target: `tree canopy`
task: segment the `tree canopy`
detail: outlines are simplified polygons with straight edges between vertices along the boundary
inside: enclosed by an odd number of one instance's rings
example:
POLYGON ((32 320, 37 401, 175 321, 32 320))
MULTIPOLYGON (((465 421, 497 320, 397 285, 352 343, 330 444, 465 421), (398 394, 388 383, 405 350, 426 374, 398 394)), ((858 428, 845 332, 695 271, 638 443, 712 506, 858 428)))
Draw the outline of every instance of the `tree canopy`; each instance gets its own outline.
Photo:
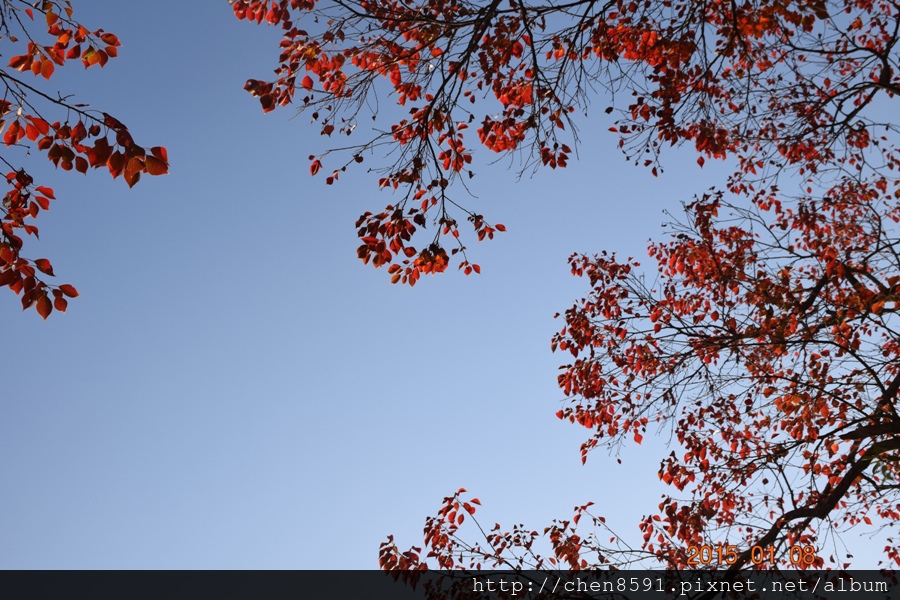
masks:
POLYGON ((0 160, 9 170, 5 177, 8 188, 0 208, 0 287, 7 287, 21 296, 23 308, 33 307, 45 320, 53 310, 66 311, 68 298, 79 296, 72 284, 53 284, 45 278, 54 276, 52 264, 47 258, 31 259, 22 254, 24 243, 22 235, 38 237, 39 229, 32 223, 57 200, 53 188, 37 183, 22 164, 32 147, 43 153, 59 169, 84 173, 91 169, 107 168, 113 178, 122 177, 130 187, 137 183, 143 173, 159 175, 169 172, 166 149, 157 145, 147 150, 136 143, 125 125, 112 116, 47 87, 57 69, 72 61, 86 68, 105 65, 118 55, 119 41, 115 34, 99 29, 91 30, 74 19, 72 4, 66 0, 27 2, 20 0, 3 0, 0 4, 0 33, 5 55, 10 56, 7 67, 0 69, 0 83, 4 93, 0 103, 0 129, 5 150, 0 160))
POLYGON ((413 284, 421 272, 441 272, 449 264, 444 246, 462 252, 458 223, 468 219, 480 240, 497 232, 480 213, 462 207, 447 195, 452 182, 466 184, 477 145, 498 153, 523 153, 531 166, 566 167, 578 139, 574 113, 587 112, 592 100, 610 103, 606 110, 620 116, 614 128, 628 157, 658 172, 658 152, 663 146, 689 142, 701 153, 699 159, 735 157, 746 175, 792 166, 801 169, 838 159, 844 149, 868 145, 874 119, 869 109, 878 97, 896 93, 893 50, 895 9, 892 3, 780 2, 776 3, 579 1, 556 3, 487 2, 273 2, 239 0, 232 5, 238 18, 281 25, 284 33, 274 80, 248 80, 246 90, 258 97, 265 112, 292 103, 319 124, 322 135, 364 139, 310 159, 310 173, 326 172, 331 185, 349 165, 375 160, 379 186, 402 190, 401 198, 376 214, 368 212, 359 218, 360 257, 413 284), (408 115, 391 123, 397 111, 383 109, 387 96, 408 115), (434 236, 420 235, 430 222, 437 226, 434 236))
MULTIPOLYGON (((478 503, 461 491, 447 498, 439 513, 426 522, 424 545, 401 551, 390 538, 379 554, 385 569, 561 565, 577 568, 645 562, 670 567, 796 564, 808 568, 843 563, 844 557, 824 552, 826 538, 848 528, 893 526, 900 518, 900 416, 897 411, 900 341, 896 316, 900 301, 900 189, 893 100, 900 89, 900 4, 883 0, 702 1, 686 0, 527 2, 516 0, 271 1, 233 1, 236 17, 283 28, 275 78, 246 82, 266 112, 289 104, 309 113, 323 135, 362 138, 310 159, 310 172, 326 172, 329 185, 354 163, 375 162, 379 186, 398 190, 394 203, 359 217, 360 259, 388 269, 393 281, 414 284, 421 274, 444 271, 455 253, 466 274, 479 268, 467 258, 459 223, 468 220, 480 241, 503 229, 449 193, 469 184, 475 149, 524 156, 528 167, 564 168, 577 148, 579 115, 614 114, 612 129, 625 156, 659 176, 664 147, 690 144, 701 166, 709 159, 728 160, 735 172, 717 188, 697 193, 665 241, 650 243, 650 268, 607 254, 571 257, 572 273, 587 278, 591 291, 566 312, 551 347, 572 356, 558 377, 568 402, 556 415, 590 430, 581 458, 596 448, 641 442, 648 432, 672 435, 671 453, 660 461, 659 478, 673 490, 641 524, 642 547, 627 547, 617 535, 604 542, 605 520, 586 505, 544 529, 553 553, 543 557, 535 551, 538 530, 496 527, 474 541, 459 530, 478 503), (727 550, 712 561, 696 553, 704 545, 727 550), (576 529, 586 516, 595 528, 587 535, 576 529), (383 108, 388 99, 403 111, 383 108)), ((885 547, 885 560, 900 565, 896 543, 885 547)))

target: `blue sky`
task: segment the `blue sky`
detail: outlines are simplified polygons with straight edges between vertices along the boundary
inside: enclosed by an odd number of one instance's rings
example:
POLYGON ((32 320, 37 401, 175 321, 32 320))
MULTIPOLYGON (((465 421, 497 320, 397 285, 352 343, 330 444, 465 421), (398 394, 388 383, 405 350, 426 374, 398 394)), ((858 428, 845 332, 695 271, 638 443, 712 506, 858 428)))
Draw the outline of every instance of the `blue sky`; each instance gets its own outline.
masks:
POLYGON ((56 189, 58 201, 38 221, 43 242, 29 244, 29 257, 49 256, 61 281, 75 284, 82 296, 45 323, 9 292, 0 295, 4 326, 3 391, 0 400, 0 567, 12 568, 377 568, 377 546, 391 532, 402 547, 420 543, 422 524, 444 497, 463 485, 481 498, 483 521, 541 527, 591 499, 624 536, 639 540, 638 519, 656 508, 662 488, 656 478, 661 440, 625 451, 622 466, 600 451, 582 467, 577 447, 588 433, 553 417, 563 396, 554 383, 563 356, 550 354, 549 340, 562 323, 552 318, 585 292, 588 283, 570 276, 565 259, 573 252, 612 250, 639 257, 670 209, 717 181, 714 164, 701 171, 690 154, 669 153, 660 180, 623 161, 601 110, 582 123, 581 158, 566 169, 519 180, 504 160, 489 167, 482 153, 468 203, 510 230, 491 243, 469 245, 484 274, 466 278, 456 273, 425 279, 414 288, 389 285, 387 275, 357 260, 354 221, 363 210, 379 210, 393 199, 362 171, 347 173, 335 187, 309 176, 307 156, 326 148, 317 131, 287 108, 265 115, 242 87, 247 78, 266 78, 277 61, 277 30, 236 21, 226 2, 78 0, 75 15, 88 26, 116 32, 124 46, 104 70, 67 66, 49 84, 121 119, 143 146, 166 145, 172 174, 143 180, 132 190, 102 172, 58 174, 41 155, 27 162, 35 177, 56 189))

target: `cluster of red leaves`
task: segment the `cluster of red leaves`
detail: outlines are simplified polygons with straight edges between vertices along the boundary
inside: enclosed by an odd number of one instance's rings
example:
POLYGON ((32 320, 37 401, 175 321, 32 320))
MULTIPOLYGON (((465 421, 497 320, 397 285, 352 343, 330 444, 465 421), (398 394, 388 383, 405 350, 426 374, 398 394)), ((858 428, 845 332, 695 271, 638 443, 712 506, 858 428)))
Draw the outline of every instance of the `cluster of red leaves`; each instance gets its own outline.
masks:
MULTIPOLYGON (((592 293, 565 313, 566 325, 554 339, 553 347, 571 352, 576 362, 564 366, 558 382, 573 402, 557 414, 594 432, 582 448, 583 457, 598 444, 621 444, 633 434, 637 442, 650 424, 672 432, 684 454, 673 452, 660 463, 660 480, 691 496, 689 502, 666 496, 655 514, 643 520, 644 549, 675 566, 687 566, 687 548, 716 540, 741 541, 747 549, 737 562, 748 565, 752 546, 819 544, 831 531, 817 529, 816 521, 828 518, 835 530, 877 518, 890 524, 900 520, 899 476, 900 418, 898 411, 900 335, 894 328, 900 297, 900 264, 884 231, 900 222, 900 193, 877 183, 871 187, 847 176, 820 198, 802 197, 789 208, 767 194, 759 195, 752 209, 731 208, 720 220, 721 194, 703 198, 688 207, 691 220, 670 243, 651 244, 650 255, 658 264, 659 282, 651 290, 635 272, 637 264, 602 255, 572 257, 573 272, 591 280, 592 293)), ((896 546, 887 546, 886 556, 900 565, 896 546)), ((897 168, 896 156, 889 155, 892 170, 897 168)), ((823 566, 822 555, 811 566, 823 566)))
MULTIPOLYGON (((895 90, 897 77, 888 64, 894 7, 890 2, 843 1, 832 6, 823 0, 767 3, 627 1, 530 4, 497 0, 483 4, 452 0, 361 2, 351 10, 343 5, 321 5, 314 0, 238 0, 232 3, 237 18, 280 26, 284 32, 278 66, 273 81, 249 80, 245 88, 259 99, 265 111, 292 104, 310 112, 324 135, 355 133, 364 107, 384 83, 409 115, 350 149, 352 158, 333 169, 326 183, 378 146, 396 150, 378 186, 404 190, 404 199, 380 214, 431 217, 441 233, 428 241, 424 252, 432 254, 442 235, 452 234, 457 251, 463 251, 453 211, 474 215, 446 198, 446 186, 468 171, 474 152, 465 142, 463 130, 477 120, 479 143, 495 152, 527 151, 537 165, 565 167, 572 149, 557 136, 577 137, 570 116, 579 106, 586 110, 593 88, 632 89, 633 95, 614 129, 625 152, 658 172, 656 155, 662 144, 692 143, 703 157, 723 158, 731 153, 758 163, 771 150, 793 163, 814 163, 830 156, 836 139, 853 144, 856 117, 878 89, 895 90), (433 200, 423 208, 407 208, 424 195, 433 200)), ((359 254, 377 267, 392 262, 397 252, 377 248, 399 248, 407 258, 420 254, 409 238, 394 235, 395 222, 360 229, 367 250, 359 254)), ((313 175, 322 169, 324 156, 311 156, 313 175)), ((432 264, 428 254, 422 254, 422 264, 432 264)), ((409 263, 410 273, 425 272, 409 263)))
MULTIPOLYGON (((624 547, 615 533, 607 541, 577 533, 578 520, 588 514, 594 530, 607 529, 604 520, 587 512, 589 505, 576 508, 574 517, 544 529, 552 554, 545 556, 535 550, 539 533, 519 527, 503 532, 498 524, 480 545, 459 534, 460 493, 446 500, 438 516, 426 520, 426 553, 401 554, 392 540, 382 546, 381 566, 386 569, 419 568, 433 561, 438 568, 590 568, 650 559, 667 567, 692 568, 688 549, 706 544, 740 544, 733 570, 752 564, 752 547, 825 547, 829 537, 852 526, 900 522, 900 360, 900 332, 896 327, 900 304, 900 260, 894 250, 900 237, 886 239, 885 230, 900 223, 900 185, 875 175, 871 186, 848 175, 820 198, 798 197, 788 207, 765 190, 749 209, 726 205, 718 192, 688 205, 689 222, 680 226, 670 242, 652 244, 648 252, 657 265, 658 281, 648 288, 636 262, 605 255, 571 257, 572 273, 590 280, 591 293, 565 312, 565 326, 553 338, 552 349, 571 353, 574 361, 560 368, 559 384, 571 402, 556 414, 593 432, 582 446, 582 460, 596 447, 640 443, 651 426, 677 439, 677 446, 660 462, 660 481, 676 490, 639 524, 644 544, 638 549, 624 547)), ((821 568, 827 563, 848 566, 831 550, 798 567, 821 568)), ((897 544, 889 543, 883 550, 890 562, 900 564, 897 544)), ((790 557, 779 553, 776 565, 790 564, 790 557)), ((890 154, 892 170, 900 169, 896 155, 890 154)))
MULTIPOLYGON (((0 71, 0 79, 5 87, 5 97, 0 102, 0 129, 5 148, 34 147, 44 153, 57 168, 85 173, 91 168, 107 168, 114 179, 122 176, 130 188, 138 182, 142 174, 161 175, 169 172, 166 148, 154 147, 147 150, 135 143, 127 128, 111 115, 86 111, 83 105, 74 105, 63 99, 53 97, 7 71, 0 71), (47 112, 61 110, 66 116, 64 121, 46 118, 47 112)), ((72 19, 73 9, 68 1, 44 1, 21 8, 8 0, 1 4, 3 37, 12 45, 25 45, 25 52, 12 57, 8 65, 10 69, 50 79, 57 66, 64 66, 67 61, 80 59, 85 68, 105 65, 109 59, 117 56, 120 43, 116 35, 99 29, 92 32, 72 19), (46 24, 47 44, 38 43, 29 28, 38 14, 46 24), (22 31, 13 33, 10 28, 16 23, 22 31)), ((23 168, 14 166, 6 157, 0 158, 11 170, 5 177, 10 188, 4 196, 0 216, 0 286, 7 286, 22 297, 23 308, 34 307, 45 320, 54 309, 64 312, 67 306, 66 298, 79 295, 72 285, 52 285, 42 280, 38 274, 54 276, 50 262, 45 258, 30 260, 20 254, 24 243, 17 231, 37 237, 39 228, 26 220, 35 220, 42 211, 48 211, 55 196, 52 188, 33 185, 33 179, 23 168)))
MULTIPOLYGON (((46 21, 48 34, 56 38, 52 45, 40 45, 29 38, 26 53, 11 58, 9 65, 12 69, 24 72, 28 70, 49 80, 55 71, 54 65, 63 66, 67 60, 81 58, 85 68, 98 64, 102 67, 107 63, 110 57, 116 57, 121 44, 116 36, 101 29, 91 32, 81 25, 70 20, 73 12, 69 2, 62 6, 56 3, 43 2, 40 9, 46 21)), ((34 8, 25 8, 24 12, 30 20, 34 20, 34 8)), ((8 10, 13 8, 7 3, 8 10)))
MULTIPOLYGON (((592 501, 574 508, 573 518, 566 520, 557 520, 539 532, 520 525, 505 530, 497 523, 488 531, 482 530, 484 543, 472 542, 460 534, 461 527, 468 516, 474 522, 477 508, 481 503, 476 497, 466 499, 467 490, 461 487, 454 495, 445 498, 436 516, 427 518, 424 530, 424 547, 414 547, 402 553, 391 535, 379 548, 379 564, 382 569, 393 572, 395 577, 414 584, 419 578, 415 573, 429 568, 478 570, 487 569, 513 569, 546 570, 564 569, 579 570, 609 565, 608 550, 595 533, 585 536, 578 535, 577 529, 582 518, 590 522, 596 531, 601 530, 611 534, 608 544, 617 544, 615 553, 632 555, 632 560, 638 560, 648 553, 628 549, 606 525, 605 518, 591 514, 592 501), (543 556, 538 547, 542 535, 548 539, 551 555, 543 556)), ((465 592, 448 595, 446 588, 433 595, 439 598, 466 598, 465 592)))
MULTIPOLYGON (((659 174, 658 153, 667 145, 690 144, 704 161, 731 158, 739 165, 723 191, 707 194, 688 206, 688 220, 671 242, 650 245, 650 257, 658 264, 658 284, 645 286, 637 264, 607 255, 572 258, 573 273, 589 277, 592 293, 566 313, 566 326, 553 340, 553 348, 573 353, 575 362, 564 367, 558 383, 573 402, 557 414, 594 432, 582 450, 643 440, 649 426, 671 429, 679 447, 661 462, 660 479, 690 499, 666 498, 642 524, 643 554, 670 566, 685 567, 687 546, 722 540, 746 546, 733 568, 748 565, 752 546, 786 547, 822 542, 830 530, 815 525, 829 518, 836 526, 898 521, 900 342, 895 331, 900 263, 894 253, 898 241, 896 122, 878 117, 877 105, 900 93, 900 8, 890 0, 668 1, 555 2, 410 0, 320 6, 317 2, 241 0, 233 4, 237 17, 280 25, 284 32, 275 80, 247 82, 266 111, 291 103, 311 112, 323 135, 352 135, 369 100, 386 88, 408 115, 350 149, 351 159, 334 169, 328 181, 375 149, 389 149, 379 186, 405 191, 403 199, 380 213, 361 216, 359 258, 388 268, 394 280, 414 284, 419 273, 444 271, 448 259, 440 244, 443 235, 458 239, 456 210, 465 212, 482 239, 501 229, 450 201, 445 193, 473 164, 465 130, 476 121, 478 141, 492 152, 524 152, 534 166, 565 167, 577 138, 572 116, 600 88, 612 94, 619 146, 627 157, 659 174), (439 230, 422 251, 410 242, 431 220, 439 230), (782 193, 777 182, 799 183, 799 192, 782 193)), ((429 556, 441 567, 493 564, 515 566, 544 564, 523 530, 498 531, 485 548, 459 539, 446 508, 425 527, 429 556)), ((574 567, 637 555, 573 534, 573 520, 546 530, 556 562, 574 567)), ((390 543, 381 552, 384 568, 419 568, 420 552, 402 554, 390 543)), ((897 547, 887 547, 886 557, 900 564, 897 547)), ((315 175, 327 154, 310 158, 315 175)))

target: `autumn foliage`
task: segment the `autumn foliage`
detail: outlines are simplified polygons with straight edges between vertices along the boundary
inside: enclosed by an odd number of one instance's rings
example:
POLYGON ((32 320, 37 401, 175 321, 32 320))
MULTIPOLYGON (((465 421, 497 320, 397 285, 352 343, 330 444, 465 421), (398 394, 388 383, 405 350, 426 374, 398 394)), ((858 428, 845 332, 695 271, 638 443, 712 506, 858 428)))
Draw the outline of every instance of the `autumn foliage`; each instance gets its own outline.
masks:
POLYGON ((42 212, 48 211, 56 198, 53 188, 38 184, 18 162, 32 149, 42 152, 58 169, 86 173, 90 169, 107 168, 114 179, 121 175, 130 188, 138 182, 142 174, 161 175, 168 172, 168 160, 165 147, 153 147, 148 150, 136 144, 126 126, 112 116, 70 101, 68 97, 47 89, 46 84, 58 69, 71 62, 87 68, 104 65, 118 54, 120 43, 116 35, 101 29, 91 30, 73 19, 73 9, 69 1, 42 1, 31 3, 14 0, 3 0, 0 4, 0 37, 8 64, 0 72, 4 93, 0 103, 0 133, 6 152, 0 159, 9 171, 5 177, 8 187, 0 209, 0 283, 21 296, 23 308, 34 307, 45 320, 54 309, 65 312, 68 299, 79 295, 71 284, 52 284, 44 279, 55 275, 47 258, 30 259, 23 255, 24 236, 38 236, 39 232, 34 222, 42 212))
MULTIPOLYGON (((886 0, 672 1, 468 2, 458 0, 329 2, 240 0, 232 4, 238 18, 279 25, 284 31, 275 79, 246 83, 266 111, 292 104, 309 113, 323 135, 366 136, 343 154, 310 156, 312 175, 325 171, 331 185, 347 167, 373 156, 387 156, 377 185, 398 190, 398 202, 359 219, 360 257, 412 285, 420 274, 444 271, 452 255, 462 251, 461 269, 477 269, 465 256, 458 223, 468 219, 480 240, 504 229, 447 196, 452 183, 467 185, 476 146, 501 154, 519 152, 535 167, 565 168, 578 139, 575 119, 599 98, 615 120, 609 127, 626 157, 659 176, 664 147, 686 144, 696 151, 698 164, 720 158, 735 166, 728 180, 690 201, 668 240, 649 245, 649 265, 606 254, 571 257, 572 272, 587 279, 591 291, 562 316, 564 323, 551 345, 570 357, 558 380, 569 401, 556 415, 588 429, 582 460, 595 448, 637 443, 656 433, 673 437, 671 452, 660 462, 659 477, 673 491, 639 524, 643 545, 629 548, 587 504, 541 531, 497 526, 475 541, 459 532, 478 504, 461 491, 446 499, 439 513, 426 522, 424 546, 401 552, 391 538, 380 550, 385 569, 624 566, 696 567, 689 549, 707 544, 736 548, 726 568, 796 564, 804 568, 843 564, 844 557, 828 550, 831 537, 849 528, 895 527, 900 518, 900 334, 896 315, 900 307, 900 193, 895 96, 900 90, 900 5, 886 0), (402 109, 390 127, 365 127, 369 107, 389 96, 402 109), (535 543, 543 536, 552 551, 542 556, 535 543), (797 562, 790 548, 813 548, 797 562), (430 224, 435 235, 413 243, 430 224), (752 554, 753 547, 766 549, 765 561, 752 554)), ((885 560, 900 565, 896 541, 885 547, 885 560)))

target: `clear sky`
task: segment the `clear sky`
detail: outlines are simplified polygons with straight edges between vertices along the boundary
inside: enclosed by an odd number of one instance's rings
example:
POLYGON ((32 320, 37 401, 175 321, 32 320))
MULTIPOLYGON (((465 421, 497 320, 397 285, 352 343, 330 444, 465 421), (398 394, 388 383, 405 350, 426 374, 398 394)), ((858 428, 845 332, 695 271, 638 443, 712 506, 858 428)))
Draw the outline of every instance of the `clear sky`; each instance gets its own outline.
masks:
POLYGON ((482 151, 468 204, 509 229, 492 242, 469 245, 483 275, 426 277, 413 289, 389 284, 387 275, 357 260, 354 221, 365 210, 378 211, 393 200, 363 170, 347 173, 335 187, 309 176, 307 156, 326 147, 315 129, 287 108, 263 116, 257 101, 241 89, 247 78, 265 78, 276 65, 278 30, 238 22, 225 2, 76 0, 76 16, 90 27, 116 32, 124 46, 103 71, 71 64, 48 83, 124 121, 140 145, 168 147, 171 175, 143 179, 133 190, 104 172, 56 173, 41 154, 27 163, 34 175, 55 188, 58 201, 38 221, 43 242, 29 242, 29 257, 49 256, 60 281, 75 284, 82 296, 45 322, 6 289, 0 295, 4 345, 0 405, 0 568, 377 568, 377 546, 392 532, 401 548, 421 543, 422 525, 447 495, 464 485, 481 499, 483 522, 543 526, 591 499, 619 533, 639 541, 639 517, 655 510, 663 489, 656 476, 662 439, 625 451, 622 465, 599 450, 582 467, 578 449, 588 432, 554 418, 563 397, 556 385, 557 368, 567 357, 550 353, 549 339, 562 323, 552 318, 587 291, 587 282, 570 276, 565 259, 572 253, 606 250, 642 257, 648 237, 659 236, 665 206, 677 214, 680 202, 716 183, 723 171, 708 162, 702 172, 689 153, 669 153, 661 179, 623 161, 600 102, 581 127, 581 157, 565 169, 518 180, 506 161, 489 166, 482 151))

